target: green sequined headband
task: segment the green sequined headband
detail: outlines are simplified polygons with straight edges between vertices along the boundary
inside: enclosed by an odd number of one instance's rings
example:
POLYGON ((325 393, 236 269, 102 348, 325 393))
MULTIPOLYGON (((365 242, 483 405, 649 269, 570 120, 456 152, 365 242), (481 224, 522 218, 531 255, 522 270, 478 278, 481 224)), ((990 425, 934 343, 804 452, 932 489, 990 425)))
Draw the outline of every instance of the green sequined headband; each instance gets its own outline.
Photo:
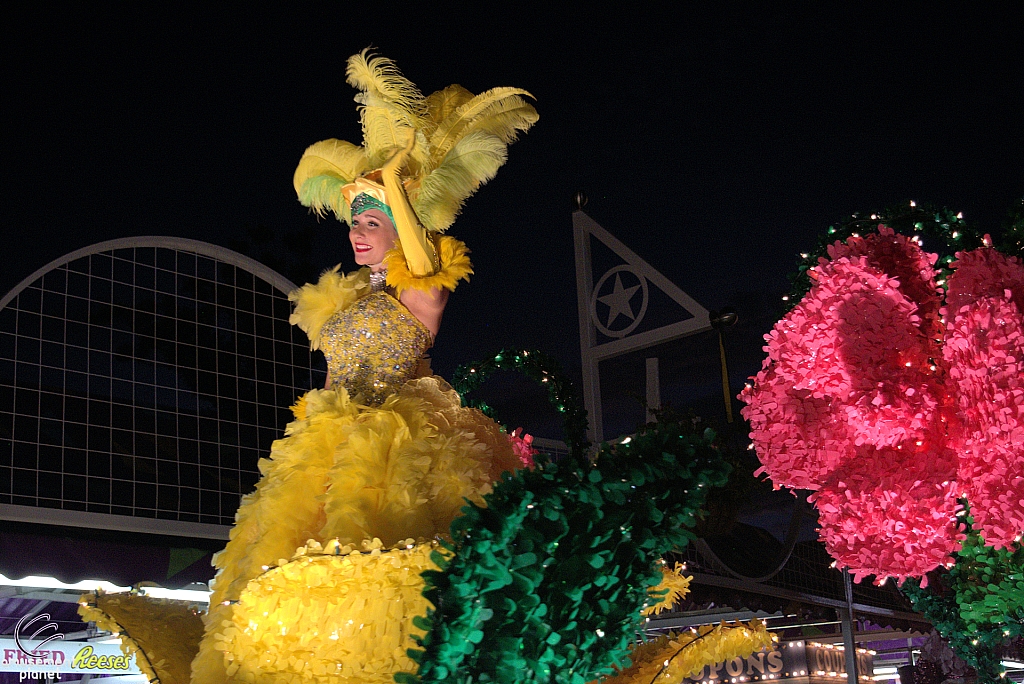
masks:
POLYGON ((351 214, 353 219, 358 215, 370 209, 376 209, 381 211, 386 214, 393 224, 396 223, 390 207, 383 202, 366 193, 360 193, 351 201, 351 214))

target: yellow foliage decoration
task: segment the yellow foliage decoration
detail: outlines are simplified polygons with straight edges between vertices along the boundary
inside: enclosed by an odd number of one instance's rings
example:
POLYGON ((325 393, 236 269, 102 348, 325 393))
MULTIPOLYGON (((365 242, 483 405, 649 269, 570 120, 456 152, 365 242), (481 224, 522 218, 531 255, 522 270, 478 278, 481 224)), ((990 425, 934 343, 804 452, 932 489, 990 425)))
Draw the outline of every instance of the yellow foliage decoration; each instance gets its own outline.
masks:
POLYGON ((414 276, 410 271, 400 244, 385 254, 384 263, 387 270, 387 285, 394 287, 398 298, 406 289, 429 291, 434 288, 454 291, 460 279, 468 281, 473 271, 468 249, 464 243, 450 236, 441 235, 434 243, 440 265, 438 272, 430 276, 420 277, 414 276))
POLYGON ((202 619, 195 605, 182 601, 145 597, 133 592, 108 594, 98 591, 84 594, 80 600, 78 611, 84 621, 95 623, 98 628, 120 636, 122 652, 128 656, 135 656, 136 665, 149 680, 161 684, 188 684, 190 677, 190 666, 203 632, 202 619))
POLYGON ((297 326, 305 332, 310 340, 311 350, 319 349, 322 328, 329 318, 339 311, 351 306, 355 301, 369 292, 369 268, 363 268, 346 275, 340 273, 340 264, 323 273, 316 284, 309 283, 291 292, 287 298, 296 305, 289 319, 289 323, 297 326))
POLYGON ((696 675, 707 666, 731 660, 737 657, 744 658, 763 649, 773 646, 776 640, 775 634, 769 633, 761 621, 755 620, 748 623, 722 623, 716 626, 706 625, 691 631, 669 634, 636 646, 630 656, 632 665, 607 678, 600 680, 601 684, 650 684, 658 682, 678 682, 685 678, 696 675))
POLYGON ((682 564, 677 562, 673 568, 669 568, 665 562, 661 560, 662 581, 648 592, 654 603, 642 611, 643 615, 656 614, 668 610, 688 593, 692 577, 681 575, 685 568, 682 564))
MULTIPOLYGON (((405 652, 414 646, 411 636, 423 633, 412 625, 413 618, 427 611, 420 572, 437 569, 430 556, 435 551, 446 552, 435 542, 404 540, 391 549, 385 549, 377 538, 357 550, 334 539, 323 546, 313 541, 298 550, 292 560, 270 569, 246 585, 223 629, 214 635, 213 649, 222 652, 227 681, 256 684, 329 683, 392 684, 395 672, 414 670, 415 664, 405 652)), ((196 671, 194 681, 217 681, 218 672, 211 672, 209 680, 196 671)))

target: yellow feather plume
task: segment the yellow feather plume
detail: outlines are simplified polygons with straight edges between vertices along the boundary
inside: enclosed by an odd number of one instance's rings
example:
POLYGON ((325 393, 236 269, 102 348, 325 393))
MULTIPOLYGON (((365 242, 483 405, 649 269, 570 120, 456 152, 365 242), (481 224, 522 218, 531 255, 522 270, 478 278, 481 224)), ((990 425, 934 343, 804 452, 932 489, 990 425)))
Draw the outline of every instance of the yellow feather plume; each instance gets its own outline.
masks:
POLYGON ((348 59, 346 74, 349 84, 363 91, 355 100, 361 104, 360 114, 366 152, 373 167, 381 166, 395 150, 400 149, 408 138, 408 130, 422 128, 425 98, 412 82, 405 78, 390 59, 370 55, 368 48, 348 59))
POLYGON ((445 158, 441 164, 423 179, 416 193, 410 192, 410 200, 420 220, 428 230, 441 232, 453 223, 465 200, 475 192, 479 186, 494 177, 507 158, 507 145, 496 136, 479 131, 465 135, 445 158))
POLYGON ((454 84, 435 92, 426 98, 426 118, 437 126, 453 113, 459 107, 473 99, 473 93, 460 85, 454 84))
POLYGON ((330 210, 342 221, 350 222, 350 209, 340 193, 341 187, 372 169, 378 169, 409 141, 410 130, 415 132, 414 143, 400 173, 410 201, 423 227, 430 232, 442 232, 450 226, 465 200, 493 176, 506 159, 508 145, 538 120, 536 109, 524 99, 533 97, 527 90, 511 87, 497 87, 476 95, 459 85, 452 85, 425 98, 415 85, 403 76, 391 60, 370 54, 369 48, 349 58, 346 71, 347 82, 361 91, 357 96, 364 140, 361 147, 329 139, 308 149, 295 173, 294 183, 301 202, 322 216, 330 210))
POLYGON ((366 154, 372 168, 379 168, 398 150, 403 148, 411 130, 416 130, 406 111, 371 94, 363 94, 356 97, 357 102, 361 102, 360 113, 366 154))
POLYGON ((349 221, 349 208, 339 189, 364 173, 368 167, 368 160, 364 149, 346 141, 329 139, 311 145, 302 155, 293 177, 293 184, 301 204, 311 208, 317 215, 323 217, 330 210, 342 221, 349 221))
POLYGON ((307 400, 305 395, 301 395, 296 401, 291 408, 292 413, 296 421, 302 421, 306 420, 307 412, 307 400))
POLYGON ((505 143, 510 143, 516 140, 519 132, 527 130, 538 119, 538 115, 534 107, 518 96, 511 96, 489 106, 472 124, 472 130, 488 132, 498 137, 505 143))
POLYGON ((348 307, 369 289, 369 270, 365 268, 347 275, 340 274, 340 265, 323 273, 317 284, 307 284, 289 294, 289 300, 295 303, 295 308, 289 319, 289 323, 297 325, 306 333, 310 340, 311 350, 319 349, 322 327, 334 313, 348 307))
MULTIPOLYGON (((460 106, 442 122, 430 137, 430 145, 434 159, 439 159, 445 156, 463 136, 471 130, 475 130, 472 126, 476 121, 487 114, 490 108, 510 97, 522 95, 533 97, 528 91, 522 89, 510 87, 501 87, 491 89, 480 94, 460 106)), ((536 121, 536 112, 527 127, 536 121)))
POLYGON ((402 75, 392 60, 384 57, 371 55, 369 47, 349 58, 346 70, 346 79, 348 83, 366 93, 380 98, 385 102, 407 112, 411 117, 409 123, 413 124, 417 122, 424 106, 424 97, 417 87, 402 75))

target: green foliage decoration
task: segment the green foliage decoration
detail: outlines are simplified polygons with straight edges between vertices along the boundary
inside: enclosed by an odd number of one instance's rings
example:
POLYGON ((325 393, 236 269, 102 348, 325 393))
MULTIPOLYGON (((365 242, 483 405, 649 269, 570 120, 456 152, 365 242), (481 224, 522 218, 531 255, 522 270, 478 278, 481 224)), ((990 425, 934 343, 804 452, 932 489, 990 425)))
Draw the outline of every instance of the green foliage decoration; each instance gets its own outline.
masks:
POLYGON ((1024 634, 1024 549, 995 549, 986 545, 980 534, 971 528, 973 522, 969 515, 963 515, 967 528, 967 536, 952 568, 947 571, 932 573, 927 588, 914 578, 906 581, 902 588, 917 610, 923 613, 961 658, 977 670, 980 682, 991 684, 1002 681, 1003 670, 998 652, 1009 640, 1024 634))
POLYGON ((418 672, 395 677, 402 684, 493 682, 549 682, 561 684, 585 684, 627 664, 629 651, 644 626, 641 610, 651 601, 647 591, 660 582, 659 560, 666 552, 684 547, 694 536, 691 531, 709 488, 725 484, 729 469, 713 446, 714 432, 692 435, 679 424, 664 423, 651 426, 620 444, 602 446, 593 460, 573 454, 559 462, 541 461, 535 469, 506 474, 486 498, 486 507, 469 504, 451 527, 454 554, 448 561, 436 554, 441 571, 424 573, 427 597, 434 607, 415 623, 427 632, 410 653, 418 664, 418 672))
POLYGON ((1024 258, 1024 197, 1020 197, 1009 210, 1002 232, 996 240, 995 246, 1006 254, 1024 258))
POLYGON ((716 435, 715 446, 720 456, 730 467, 729 479, 726 485, 709 491, 703 508, 705 514, 694 529, 696 535, 703 539, 727 534, 733 530, 737 522, 740 509, 753 497, 770 495, 773 490, 770 479, 765 475, 759 478, 752 474, 761 467, 749 438, 750 424, 741 418, 732 423, 701 417, 691 410, 681 411, 667 404, 652 412, 657 423, 674 423, 690 434, 702 435, 710 428, 716 435))
POLYGON ((571 382, 564 375, 555 359, 540 351, 521 349, 517 350, 503 349, 492 357, 479 362, 463 365, 457 368, 451 383, 467 405, 474 406, 493 418, 493 409, 485 403, 467 398, 467 394, 476 389, 496 371, 517 371, 536 381, 547 389, 549 400, 558 412, 564 415, 564 427, 567 443, 573 456, 581 459, 589 444, 586 436, 587 428, 587 417, 571 382))
POLYGON ((793 288, 784 298, 787 311, 796 306, 810 289, 812 284, 808 274, 810 268, 819 265, 819 258, 828 258, 828 247, 838 241, 843 242, 855 235, 865 236, 876 232, 880 223, 903 235, 920 237, 924 250, 939 254, 938 266, 946 278, 950 273, 948 266, 953 260, 956 252, 978 248, 983 245, 983 236, 978 229, 964 220, 960 214, 946 208, 938 208, 923 204, 910 204, 870 214, 855 213, 846 218, 831 225, 819 239, 818 245, 811 251, 800 255, 797 270, 789 275, 793 288))

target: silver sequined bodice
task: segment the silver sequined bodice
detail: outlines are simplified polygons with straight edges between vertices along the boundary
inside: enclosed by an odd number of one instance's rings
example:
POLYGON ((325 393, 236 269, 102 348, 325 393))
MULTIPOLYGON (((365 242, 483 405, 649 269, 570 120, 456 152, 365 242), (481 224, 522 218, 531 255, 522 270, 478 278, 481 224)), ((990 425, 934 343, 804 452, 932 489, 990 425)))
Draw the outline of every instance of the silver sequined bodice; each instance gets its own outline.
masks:
POLYGON ((374 292, 358 300, 353 304, 332 316, 322 327, 321 348, 325 354, 332 382, 346 387, 352 397, 362 393, 364 403, 377 406, 407 381, 414 377, 421 358, 431 345, 431 334, 421 322, 393 297, 385 292, 374 292))

